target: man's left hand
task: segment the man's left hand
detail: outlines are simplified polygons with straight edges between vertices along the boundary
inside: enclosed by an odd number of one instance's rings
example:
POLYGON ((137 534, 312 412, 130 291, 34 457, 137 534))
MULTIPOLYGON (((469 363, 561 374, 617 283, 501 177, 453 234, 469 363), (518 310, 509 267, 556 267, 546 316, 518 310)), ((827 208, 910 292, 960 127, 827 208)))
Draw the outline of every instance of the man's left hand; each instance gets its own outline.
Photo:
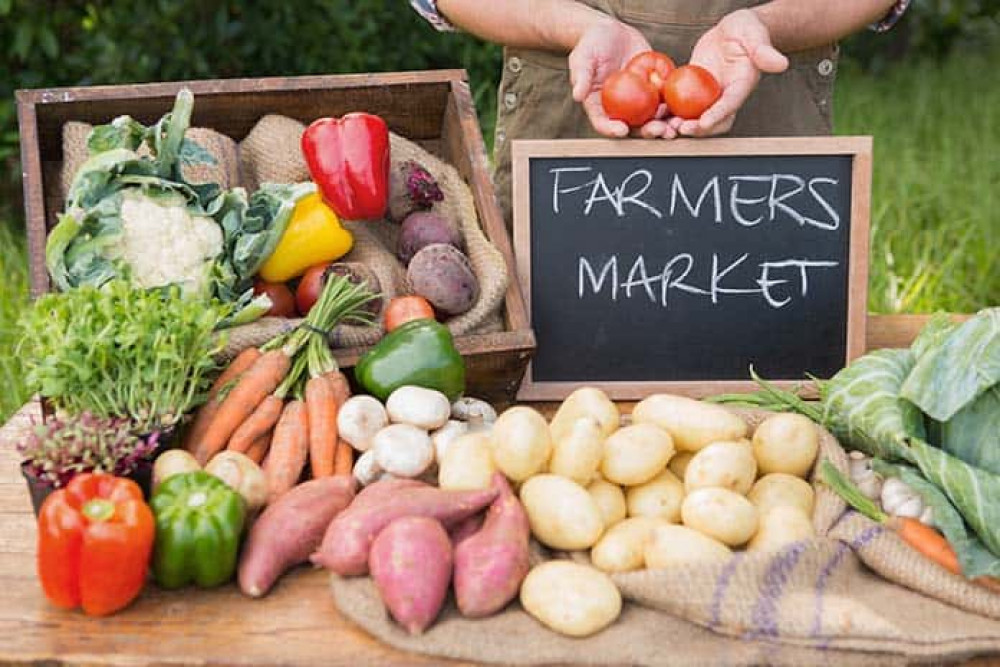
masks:
POLYGON ((713 74, 722 86, 722 95, 699 119, 687 120, 675 117, 668 121, 679 135, 696 136, 707 136, 725 133, 731 129, 737 112, 755 88, 762 73, 780 73, 787 69, 789 60, 772 45, 768 29, 755 12, 749 9, 742 9, 729 14, 700 38, 692 51, 690 62, 702 66, 713 74))

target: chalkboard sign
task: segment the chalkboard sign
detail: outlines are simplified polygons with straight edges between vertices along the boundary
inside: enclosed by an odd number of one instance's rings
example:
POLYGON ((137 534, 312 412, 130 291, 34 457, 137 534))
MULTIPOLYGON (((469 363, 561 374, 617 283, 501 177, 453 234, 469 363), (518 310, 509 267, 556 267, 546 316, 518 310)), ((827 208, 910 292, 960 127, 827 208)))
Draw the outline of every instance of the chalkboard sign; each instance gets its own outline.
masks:
POLYGON ((863 351, 865 338, 871 141, 868 137, 629 141, 586 140, 514 142, 514 239, 519 273, 538 347, 518 397, 526 400, 556 400, 582 384, 603 387, 613 398, 635 399, 656 391, 672 391, 695 396, 750 389, 749 367, 787 387, 812 376, 829 377, 863 351))

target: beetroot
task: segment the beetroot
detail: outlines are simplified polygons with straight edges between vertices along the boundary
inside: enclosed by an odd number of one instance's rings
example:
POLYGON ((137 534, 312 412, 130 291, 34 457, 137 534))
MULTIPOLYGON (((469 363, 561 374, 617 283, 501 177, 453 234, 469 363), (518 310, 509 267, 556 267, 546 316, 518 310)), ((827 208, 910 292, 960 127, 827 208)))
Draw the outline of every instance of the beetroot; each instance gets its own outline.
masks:
POLYGON ((447 244, 461 250, 463 241, 462 236, 456 225, 435 211, 417 211, 406 217, 402 224, 397 247, 397 256, 404 264, 409 264, 414 255, 423 248, 431 244, 447 244))
POLYGON ((425 168, 417 162, 410 160, 393 164, 390 172, 389 195, 389 216, 393 221, 402 222, 411 212, 428 209, 436 202, 443 201, 444 195, 433 175, 425 168))

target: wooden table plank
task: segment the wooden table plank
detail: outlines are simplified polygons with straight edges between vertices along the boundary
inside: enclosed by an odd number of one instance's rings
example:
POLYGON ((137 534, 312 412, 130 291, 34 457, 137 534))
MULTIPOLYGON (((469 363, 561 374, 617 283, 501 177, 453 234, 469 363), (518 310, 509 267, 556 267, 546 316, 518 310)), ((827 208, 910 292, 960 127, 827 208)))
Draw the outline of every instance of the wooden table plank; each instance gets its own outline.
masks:
MULTIPOLYGON (((14 444, 0 437, 0 638, 0 662, 107 665, 224 663, 238 665, 292 664, 319 665, 438 665, 447 661, 398 652, 377 642, 337 613, 329 593, 327 574, 303 566, 283 579, 273 593, 261 600, 247 600, 232 585, 211 591, 164 592, 150 585, 132 607, 108 619, 94 619, 52 607, 43 597, 34 571, 35 525, 14 444)), ((870 320, 869 343, 906 345, 923 324, 923 318, 894 316, 870 320)), ((17 415, 21 423, 39 413, 33 405, 17 415)), ((983 667, 1000 664, 993 657, 968 663, 983 667)), ((550 415, 554 405, 537 406, 550 415)))

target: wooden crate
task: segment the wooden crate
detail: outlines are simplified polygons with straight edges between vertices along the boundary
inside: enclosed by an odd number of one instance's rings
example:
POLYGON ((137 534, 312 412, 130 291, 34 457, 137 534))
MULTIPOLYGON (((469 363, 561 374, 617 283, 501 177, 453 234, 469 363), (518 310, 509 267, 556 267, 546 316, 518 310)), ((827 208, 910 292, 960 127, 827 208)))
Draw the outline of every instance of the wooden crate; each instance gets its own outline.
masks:
MULTIPOLYGON (((536 344, 516 277, 510 238, 495 199, 485 148, 465 73, 462 69, 422 72, 200 81, 17 91, 32 296, 36 296, 50 289, 44 261, 45 238, 63 204, 59 190, 63 123, 73 120, 99 124, 125 113, 150 124, 171 108, 176 93, 186 85, 196 96, 192 126, 210 127, 240 142, 262 116, 275 112, 307 123, 321 116, 338 116, 351 111, 366 111, 383 117, 392 131, 416 141, 455 166, 472 189, 482 227, 505 258, 512 278, 504 303, 504 332, 457 337, 456 344, 467 361, 468 393, 503 405, 512 402, 536 344)), ((339 350, 337 356, 342 365, 351 366, 366 349, 339 350)))

